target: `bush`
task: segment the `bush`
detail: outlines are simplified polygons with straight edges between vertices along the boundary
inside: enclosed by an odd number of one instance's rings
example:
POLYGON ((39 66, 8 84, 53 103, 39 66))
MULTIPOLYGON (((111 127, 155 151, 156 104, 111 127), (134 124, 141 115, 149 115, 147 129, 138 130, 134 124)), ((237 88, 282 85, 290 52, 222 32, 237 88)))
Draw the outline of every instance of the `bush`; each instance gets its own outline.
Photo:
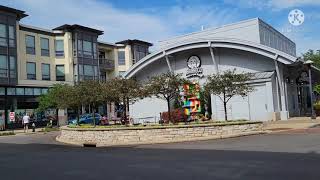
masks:
MULTIPOLYGON (((174 109, 174 110, 170 112, 171 116, 171 123, 175 124, 179 122, 185 122, 187 120, 188 116, 186 115, 185 114, 183 110, 181 109, 174 109)), ((164 123, 169 123, 169 113, 167 112, 162 112, 161 115, 161 121, 164 123)))
POLYGON ((314 108, 317 116, 320 116, 320 101, 318 101, 314 104, 314 108))

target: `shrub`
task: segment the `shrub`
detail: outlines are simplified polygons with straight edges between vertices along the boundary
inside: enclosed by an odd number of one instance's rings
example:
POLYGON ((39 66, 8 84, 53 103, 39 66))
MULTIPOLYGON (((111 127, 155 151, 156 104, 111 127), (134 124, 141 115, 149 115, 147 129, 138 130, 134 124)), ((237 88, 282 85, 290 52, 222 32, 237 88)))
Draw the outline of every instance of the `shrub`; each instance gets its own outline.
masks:
MULTIPOLYGON (((187 120, 188 116, 186 115, 185 114, 183 110, 181 109, 174 109, 174 110, 170 112, 171 118, 171 123, 175 124, 179 122, 185 122, 187 120)), ((169 113, 167 112, 162 112, 161 115, 161 119, 163 123, 169 123, 169 113)))
POLYGON ((318 101, 315 103, 314 102, 314 107, 315 111, 318 116, 320 115, 320 100, 318 101))

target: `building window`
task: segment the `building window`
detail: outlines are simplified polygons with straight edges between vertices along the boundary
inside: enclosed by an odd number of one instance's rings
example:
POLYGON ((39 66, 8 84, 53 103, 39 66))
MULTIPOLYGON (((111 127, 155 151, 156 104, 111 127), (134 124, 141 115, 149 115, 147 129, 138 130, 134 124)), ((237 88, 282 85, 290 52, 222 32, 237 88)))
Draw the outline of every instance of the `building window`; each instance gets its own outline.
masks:
POLYGON ((49 51, 49 39, 47 38, 40 38, 41 50, 41 56, 49 56, 50 52, 49 51))
POLYGON ((39 88, 34 88, 34 95, 41 95, 41 89, 39 88))
POLYGON ((7 34, 6 25, 4 24, 0 24, 0 46, 5 46, 6 48, 7 44, 7 34))
POLYGON ((26 52, 27 54, 31 54, 34 55, 35 53, 35 38, 34 36, 26 35, 25 42, 26 40, 26 52))
POLYGON ((146 56, 148 52, 147 51, 148 47, 147 49, 145 46, 138 45, 136 46, 135 47, 135 62, 133 63, 137 62, 146 56))
POLYGON ((42 64, 41 70, 42 72, 42 80, 50 80, 50 64, 42 64))
POLYGON ((56 57, 64 57, 64 41, 62 40, 55 40, 55 53, 56 57))
POLYGON ((15 47, 15 30, 14 26, 10 26, 9 24, 8 28, 9 26, 9 47, 15 47))
POLYGON ((36 78, 36 63, 32 62, 27 62, 27 79, 30 80, 35 80, 36 78))
POLYGON ((5 95, 5 89, 6 88, 2 87, 0 89, 0 95, 5 95))
POLYGON ((82 40, 78 40, 77 44, 78 48, 78 56, 81 57, 82 57, 82 48, 83 50, 82 45, 82 40))
POLYGON ((84 65, 84 80, 90 80, 94 79, 94 71, 93 66, 89 65, 84 65))
POLYGON ((118 51, 118 65, 125 65, 125 51, 118 51))
POLYGON ((10 78, 16 78, 16 58, 14 56, 10 56, 10 78))
POLYGON ((64 65, 56 65, 56 81, 65 81, 65 70, 64 65))
POLYGON ((97 59, 97 50, 96 43, 93 43, 93 58, 96 59, 97 59))
POLYGON ((16 93, 16 89, 14 88, 7 88, 7 95, 15 95, 16 93))
POLYGON ((3 78, 7 78, 8 76, 8 69, 7 60, 7 56, 4 55, 0 55, 0 77, 3 78))
POLYGON ((24 88, 16 88, 16 95, 24 95, 24 88))
POLYGON ((34 91, 33 90, 35 89, 31 88, 25 88, 25 95, 34 95, 34 91))
POLYGON ((92 58, 92 54, 93 56, 92 51, 92 42, 88 41, 83 41, 83 56, 87 58, 92 58))

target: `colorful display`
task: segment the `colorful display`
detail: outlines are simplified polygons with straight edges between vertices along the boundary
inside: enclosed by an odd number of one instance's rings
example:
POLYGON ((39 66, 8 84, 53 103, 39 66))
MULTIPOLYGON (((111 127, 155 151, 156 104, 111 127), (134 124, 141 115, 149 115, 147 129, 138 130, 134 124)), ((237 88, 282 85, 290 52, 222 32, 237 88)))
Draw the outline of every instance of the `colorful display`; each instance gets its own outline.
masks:
POLYGON ((182 95, 183 97, 183 101, 184 105, 183 106, 185 114, 189 116, 196 114, 194 113, 199 113, 201 112, 200 93, 200 87, 198 83, 195 83, 191 84, 185 84, 183 87, 183 91, 182 95))

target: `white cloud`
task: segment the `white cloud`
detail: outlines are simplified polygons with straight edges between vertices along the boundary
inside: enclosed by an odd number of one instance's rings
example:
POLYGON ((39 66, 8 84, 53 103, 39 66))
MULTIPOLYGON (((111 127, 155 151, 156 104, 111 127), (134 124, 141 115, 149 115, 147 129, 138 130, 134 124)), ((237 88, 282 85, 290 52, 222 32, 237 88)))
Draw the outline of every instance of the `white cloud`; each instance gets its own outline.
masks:
POLYGON ((239 0, 236 2, 233 0, 225 0, 226 3, 231 4, 235 4, 243 8, 255 8, 260 10, 264 10, 265 8, 269 8, 275 10, 279 10, 283 9, 299 7, 304 6, 320 6, 320 0, 239 0))
POLYGON ((3 4, 20 9, 25 10, 30 16, 22 20, 22 23, 45 28, 53 28, 65 24, 79 24, 103 30, 104 34, 101 38, 102 40, 112 42, 132 38, 140 39, 156 43, 160 40, 166 39, 170 37, 194 30, 200 30, 201 25, 207 26, 215 26, 224 24, 233 20, 232 12, 228 12, 225 10, 220 10, 211 6, 204 7, 202 6, 187 6, 183 8, 177 6, 164 9, 153 8, 152 11, 145 11, 138 9, 133 11, 116 8, 109 4, 101 1, 93 0, 89 1, 85 0, 13 0, 4 0, 3 4))

